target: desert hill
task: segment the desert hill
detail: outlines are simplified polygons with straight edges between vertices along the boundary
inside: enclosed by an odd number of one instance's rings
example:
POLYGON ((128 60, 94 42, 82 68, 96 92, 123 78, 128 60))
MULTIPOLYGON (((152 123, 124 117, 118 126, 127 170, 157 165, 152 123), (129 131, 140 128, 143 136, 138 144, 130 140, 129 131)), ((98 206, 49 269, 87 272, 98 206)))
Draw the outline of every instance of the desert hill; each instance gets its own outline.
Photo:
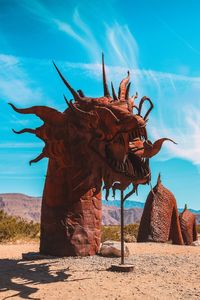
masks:
POLYGON ((7 193, 5 194, 0 194, 0 209, 3 209, 7 214, 15 216, 18 216, 29 221, 39 222, 40 220, 41 201, 42 197, 31 197, 23 194, 15 193, 7 193))
MULTIPOLYGON (((41 197, 31 197, 23 194, 13 193, 8 193, 6 194, 0 194, 0 209, 3 209, 7 213, 14 216, 18 216, 29 221, 40 222, 41 197)), ((103 201, 103 216, 102 221, 103 225, 118 225, 120 220, 120 208, 116 206, 108 206, 108 201, 103 201)), ((138 223, 141 217, 143 209, 135 207, 133 208, 125 209, 125 224, 138 223)))
MULTIPOLYGON (((0 209, 2 209, 7 213, 14 216, 18 216, 29 221, 40 222, 41 200, 43 199, 40 197, 33 197, 18 193, 7 193, 3 194, 0 194, 0 209)), ((118 225, 120 221, 120 201, 116 200, 109 202, 103 200, 103 212, 102 225, 118 225)), ((125 224, 138 223, 140 222, 141 217, 144 205, 144 203, 131 201, 126 201, 125 209, 125 224)), ((200 212, 192 210, 196 214, 197 218, 197 222, 200 223, 200 212)))

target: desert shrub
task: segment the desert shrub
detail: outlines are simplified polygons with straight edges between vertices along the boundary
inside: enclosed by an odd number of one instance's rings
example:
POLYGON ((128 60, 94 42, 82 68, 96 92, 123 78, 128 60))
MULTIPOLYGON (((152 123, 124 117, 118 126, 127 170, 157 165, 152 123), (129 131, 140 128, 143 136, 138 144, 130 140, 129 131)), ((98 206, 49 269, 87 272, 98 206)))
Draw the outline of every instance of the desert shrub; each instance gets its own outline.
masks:
MULTIPOLYGON (((110 225, 112 226, 102 226, 102 228, 101 241, 103 242, 107 240, 111 240, 120 241, 120 226, 118 225, 114 225, 116 226, 110 225)), ((137 239, 137 237, 139 226, 138 224, 129 224, 124 227, 124 232, 125 236, 127 234, 135 236, 137 239)))
POLYGON ((118 241, 120 240, 120 226, 102 226, 101 235, 101 241, 103 242, 107 240, 111 240, 118 241))
POLYGON ((8 241, 12 241, 21 238, 37 238, 39 235, 40 229, 40 225, 37 223, 29 222, 17 217, 10 216, 7 214, 2 210, 0 210, 0 242, 8 241))
POLYGON ((136 239, 137 237, 139 228, 139 224, 128 224, 130 225, 126 225, 124 229, 125 234, 127 234, 134 235, 136 239))
POLYGON ((200 233, 200 225, 197 225, 197 231, 199 235, 200 233))

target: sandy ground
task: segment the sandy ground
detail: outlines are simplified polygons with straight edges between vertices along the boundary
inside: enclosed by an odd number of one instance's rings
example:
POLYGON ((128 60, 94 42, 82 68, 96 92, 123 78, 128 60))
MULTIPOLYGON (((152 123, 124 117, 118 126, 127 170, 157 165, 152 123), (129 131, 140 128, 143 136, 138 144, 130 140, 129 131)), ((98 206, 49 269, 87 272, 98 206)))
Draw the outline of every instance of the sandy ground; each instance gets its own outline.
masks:
POLYGON ((135 265, 133 273, 116 273, 107 270, 111 264, 119 262, 119 259, 109 258, 104 258, 99 256, 80 258, 45 259, 41 260, 27 261, 21 259, 21 254, 31 251, 38 252, 38 244, 30 244, 6 245, 0 245, 0 299, 62 299, 66 300, 91 299, 113 299, 144 299, 200 299, 200 247, 188 246, 176 246, 168 244, 156 244, 152 243, 138 244, 139 243, 128 244, 131 255, 126 261, 135 265))

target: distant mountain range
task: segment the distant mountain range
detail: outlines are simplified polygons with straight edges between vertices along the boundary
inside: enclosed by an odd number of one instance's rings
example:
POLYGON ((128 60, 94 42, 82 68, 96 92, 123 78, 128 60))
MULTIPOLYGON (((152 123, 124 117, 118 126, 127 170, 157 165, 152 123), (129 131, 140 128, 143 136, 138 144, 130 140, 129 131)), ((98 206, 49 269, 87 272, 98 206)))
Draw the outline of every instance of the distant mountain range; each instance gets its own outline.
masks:
MULTIPOLYGON (((29 221, 40 222, 41 203, 42 197, 31 197, 23 194, 15 193, 8 193, 6 194, 0 194, 0 210, 3 209, 7 213, 14 216, 18 216, 29 221)), ((114 200, 110 201, 102 200, 103 207, 103 211, 102 224, 105 225, 118 225, 120 221, 120 200, 114 200)), ((141 218, 144 206, 145 203, 127 200, 126 199, 124 207, 125 207, 124 214, 125 224, 139 223, 141 218)), ((192 212, 196 214, 197 219, 197 223, 200 223, 200 210, 195 210, 191 209, 192 212)), ((183 209, 179 209, 180 213, 183 209)))
MULTIPOLYGON (((124 208, 127 209, 136 207, 138 208, 142 208, 143 210, 145 203, 135 201, 127 200, 124 203, 124 208)), ((120 200, 110 200, 108 201, 104 200, 103 199, 102 204, 106 206, 111 206, 120 207, 120 200)))
MULTIPOLYGON (((129 209, 129 208, 133 208, 137 207, 138 208, 142 208, 143 210, 145 203, 141 202, 134 201, 128 200, 126 200, 124 204, 124 208, 129 209)), ((104 200, 102 201, 103 205, 107 206, 111 206, 120 207, 120 200, 112 200, 108 201, 104 200)), ((195 214, 200 214, 200 210, 196 210, 189 208, 189 210, 195 214)), ((179 212, 182 212, 183 210, 183 208, 178 208, 179 212)))
POLYGON ((0 209, 2 209, 8 214, 14 216, 18 216, 29 221, 40 222, 41 202, 42 198, 40 197, 31 197, 23 194, 13 193, 8 193, 6 194, 0 194, 0 209))

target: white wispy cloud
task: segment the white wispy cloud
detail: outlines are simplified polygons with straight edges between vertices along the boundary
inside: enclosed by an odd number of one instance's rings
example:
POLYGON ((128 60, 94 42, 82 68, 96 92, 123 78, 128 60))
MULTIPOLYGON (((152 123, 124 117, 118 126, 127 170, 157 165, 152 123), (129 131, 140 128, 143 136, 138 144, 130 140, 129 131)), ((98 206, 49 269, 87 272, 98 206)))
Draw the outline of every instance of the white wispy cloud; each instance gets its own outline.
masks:
MULTIPOLYGON (((130 71, 132 75, 132 77, 137 76, 141 78, 151 79, 154 77, 155 81, 159 80, 160 82, 168 80, 167 81, 174 85, 174 81, 178 81, 194 83, 200 83, 200 77, 196 77, 181 75, 173 73, 162 72, 158 71, 151 70, 130 68, 130 71)), ((102 67, 100 63, 93 64, 93 63, 86 64, 84 63, 75 63, 63 61, 61 63, 65 69, 75 69, 80 70, 87 71, 88 76, 92 75, 90 76, 102 77, 102 67)), ((127 68, 126 67, 118 66, 114 66, 106 65, 106 70, 111 74, 112 78, 121 79, 124 73, 125 75, 127 70, 127 68)), ((159 84, 158 81, 157 84, 159 84)))
POLYGON ((27 125, 30 121, 27 119, 21 119, 14 114, 10 114, 11 117, 10 122, 10 123, 14 124, 18 124, 23 126, 27 125))
POLYGON ((57 19, 52 19, 52 23, 53 21, 57 26, 59 30, 64 32, 68 35, 75 39, 77 41, 84 45, 85 45, 85 40, 73 30, 72 26, 71 26, 65 22, 63 22, 57 19))
POLYGON ((44 144, 42 143, 22 143, 12 142, 14 143, 10 142, 4 142, 6 143, 1 143, 0 146, 1 149, 6 148, 4 149, 13 148, 11 149, 16 148, 32 148, 30 149, 40 148, 44 146, 44 144))
POLYGON ((43 179, 43 180, 45 179, 45 175, 43 176, 28 176, 28 174, 24 174, 23 176, 16 175, 18 176, 10 176, 8 173, 6 178, 6 174, 4 175, 5 174, 1 174, 0 177, 0 179, 6 179, 8 178, 10 180, 19 180, 21 179, 26 180, 30 180, 39 179, 39 180, 43 179))
MULTIPOLYGON (((173 138, 179 145, 175 145, 171 143, 166 143, 164 147, 165 147, 164 151, 160 155, 160 160, 166 160, 174 157, 178 157, 190 161, 195 165, 200 166, 200 105, 195 106, 193 105, 189 105, 184 107, 184 109, 180 107, 180 111, 179 113, 183 116, 181 121, 177 118, 176 122, 175 119, 177 115, 175 110, 173 119, 175 126, 174 125, 170 128, 166 123, 159 120, 154 119, 152 123, 151 131, 153 138, 157 139, 162 136, 169 137, 173 138)), ((162 113, 164 117, 164 110, 162 113)))
POLYGON ((95 36, 90 28, 81 18, 77 7, 74 11, 72 18, 68 21, 58 18, 56 14, 48 9, 46 6, 39 1, 35 0, 34 2, 30 1, 23 0, 21 4, 26 9, 30 12, 42 22, 54 27, 58 30, 65 33, 67 36, 72 38, 79 43, 85 48, 86 48, 88 53, 89 53, 90 57, 93 61, 98 61, 100 56, 101 52, 99 45, 95 36))
POLYGON ((119 24, 120 23, 116 21, 112 24, 105 23, 105 32, 102 36, 97 38, 95 34, 79 14, 78 8, 75 9, 73 15, 71 19, 67 21, 59 18, 51 11, 44 5, 39 1, 29 2, 31 1, 23 1, 25 8, 29 10, 34 16, 38 17, 40 21, 47 23, 47 24, 57 28, 60 31, 64 32, 67 36, 72 38, 80 44, 82 45, 89 55, 90 59, 94 62, 98 62, 104 47, 103 46, 107 44, 106 51, 107 49, 107 57, 109 61, 116 65, 121 65, 127 68, 138 68, 138 47, 137 43, 128 26, 119 24))
POLYGON ((127 68, 132 68, 137 69, 138 67, 138 46, 136 41, 134 37, 130 31, 128 26, 126 25, 122 25, 117 22, 116 22, 112 25, 106 25, 107 43, 108 41, 110 52, 110 57, 114 59, 117 64, 117 65, 121 65, 127 68))
POLYGON ((41 88, 35 86, 35 85, 29 77, 21 65, 20 58, 10 55, 0 54, 0 95, 1 99, 5 99, 7 101, 12 101, 16 103, 24 104, 30 102, 28 101, 39 102, 43 97, 43 93, 41 88))
MULTIPOLYGON (((200 165, 200 107, 198 103, 200 103, 200 77, 193 77, 149 70, 139 68, 139 52, 137 43, 132 33, 126 24, 121 24, 116 21, 113 23, 105 23, 105 34, 101 37, 97 39, 91 28, 86 23, 79 13, 78 9, 75 9, 70 21, 61 19, 58 17, 43 4, 39 1, 24 1, 24 7, 42 22, 44 22, 49 25, 64 33, 81 45, 88 54, 92 63, 88 64, 77 63, 59 62, 66 70, 76 69, 79 75, 83 71, 84 75, 97 80, 101 80, 101 64, 95 63, 99 60, 102 49, 102 45, 106 45, 106 61, 112 64, 107 69, 108 79, 112 78, 115 83, 119 82, 124 76, 128 68, 131 72, 135 90, 142 96, 147 93, 151 97, 155 98, 155 109, 150 118, 151 125, 150 130, 153 139, 164 137, 174 138, 178 143, 177 147, 167 142, 159 158, 165 160, 175 156, 189 160, 196 165, 200 165)), ((4 62, 11 66, 19 74, 18 64, 14 57, 4 57, 4 62)), ((167 28, 192 51, 198 53, 188 42, 170 28, 167 28)), ((30 99, 31 90, 27 89, 29 85, 22 85, 21 90, 24 88, 24 94, 30 99)), ((4 81, 4 91, 9 92, 9 88, 4 81)), ((40 97, 39 92, 35 91, 35 98, 40 97)), ((21 81, 13 82, 20 87, 21 81)), ((14 76, 13 80, 20 77, 14 76)))
POLYGON ((170 32, 182 43, 190 50, 194 53, 198 55, 200 55, 200 51, 197 49, 181 35, 170 26, 165 20, 160 18, 161 17, 156 16, 157 20, 163 25, 164 25, 164 27, 168 29, 169 33, 170 32))

